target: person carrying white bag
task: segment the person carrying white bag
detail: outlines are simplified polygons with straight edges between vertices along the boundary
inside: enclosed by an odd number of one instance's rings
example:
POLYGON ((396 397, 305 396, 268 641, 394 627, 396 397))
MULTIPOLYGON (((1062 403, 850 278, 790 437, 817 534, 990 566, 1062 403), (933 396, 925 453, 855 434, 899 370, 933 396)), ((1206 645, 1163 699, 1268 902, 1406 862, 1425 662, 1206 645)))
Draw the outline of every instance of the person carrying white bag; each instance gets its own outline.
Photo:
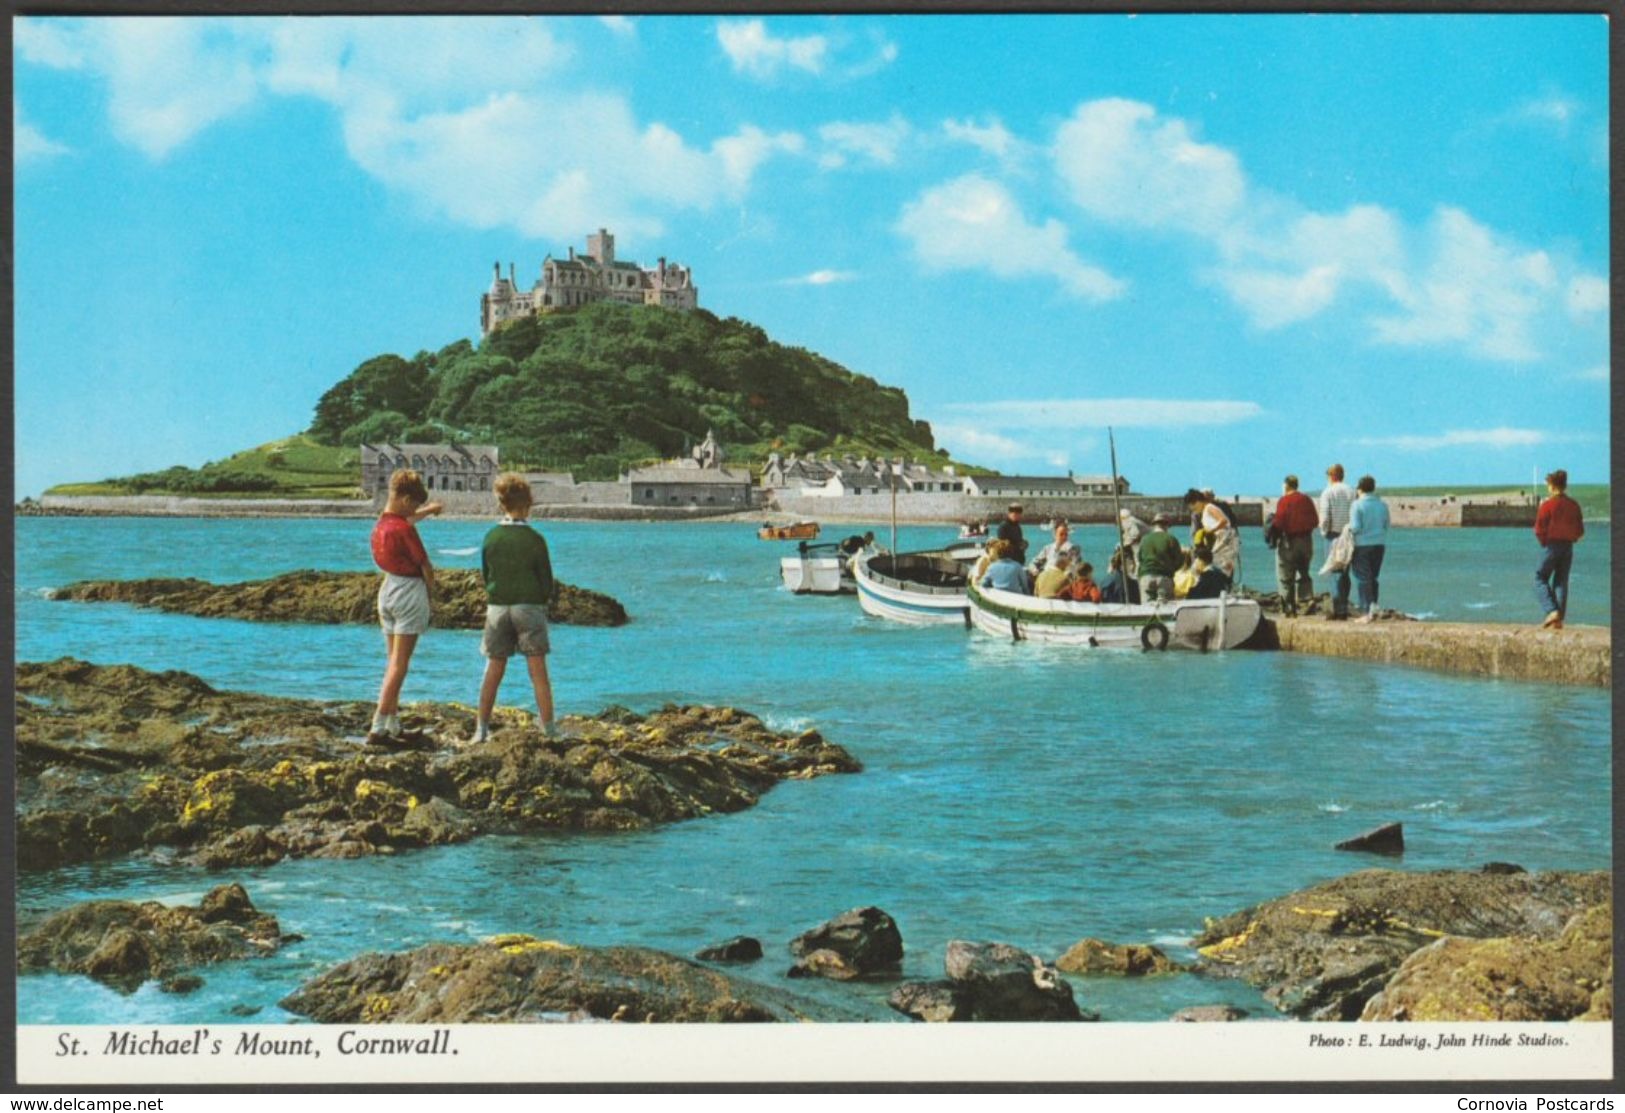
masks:
POLYGON ((1349 616, 1349 602, 1351 585, 1350 568, 1353 555, 1354 539, 1347 529, 1355 496, 1354 491, 1343 482, 1345 473, 1342 464, 1335 463, 1327 469, 1328 485, 1321 493, 1317 501, 1321 532, 1329 542, 1327 559, 1319 574, 1337 576, 1332 602, 1332 611, 1327 617, 1331 620, 1347 620, 1349 616))

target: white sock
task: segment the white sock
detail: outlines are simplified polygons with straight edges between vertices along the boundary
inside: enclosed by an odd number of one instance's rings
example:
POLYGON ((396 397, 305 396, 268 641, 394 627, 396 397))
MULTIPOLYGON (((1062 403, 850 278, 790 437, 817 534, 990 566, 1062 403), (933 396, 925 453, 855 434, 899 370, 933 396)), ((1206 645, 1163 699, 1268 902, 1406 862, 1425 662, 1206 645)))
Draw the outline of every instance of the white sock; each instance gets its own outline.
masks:
POLYGON ((380 712, 375 712, 370 729, 371 733, 379 734, 386 733, 388 729, 388 716, 380 712))
POLYGON ((477 743, 489 740, 489 725, 488 721, 482 719, 477 721, 473 738, 477 743))

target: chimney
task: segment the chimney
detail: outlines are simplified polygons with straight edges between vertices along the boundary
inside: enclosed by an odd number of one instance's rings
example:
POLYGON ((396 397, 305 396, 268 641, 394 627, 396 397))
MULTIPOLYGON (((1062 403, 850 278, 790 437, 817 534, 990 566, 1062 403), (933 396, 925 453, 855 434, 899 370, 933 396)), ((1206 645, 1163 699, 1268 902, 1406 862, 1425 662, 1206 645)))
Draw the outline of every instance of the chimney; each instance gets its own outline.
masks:
POLYGON ((494 269, 494 281, 499 282, 501 278, 500 269, 500 261, 493 263, 494 269))
POLYGON ((569 249, 569 260, 574 262, 575 256, 575 252, 572 244, 569 249))
POLYGON ((510 269, 509 280, 511 284, 515 284, 515 264, 510 261, 510 269))

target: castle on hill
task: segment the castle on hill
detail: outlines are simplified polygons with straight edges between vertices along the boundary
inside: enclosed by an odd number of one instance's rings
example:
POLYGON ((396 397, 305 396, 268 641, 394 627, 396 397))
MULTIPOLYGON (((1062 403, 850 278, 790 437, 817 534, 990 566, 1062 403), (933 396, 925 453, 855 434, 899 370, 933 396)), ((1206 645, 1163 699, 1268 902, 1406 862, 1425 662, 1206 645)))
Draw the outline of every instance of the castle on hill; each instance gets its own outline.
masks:
POLYGON ((500 263, 495 264, 493 282, 480 299, 481 337, 505 322, 561 308, 571 308, 605 300, 634 305, 656 305, 685 312, 697 308, 697 292, 690 269, 661 257, 653 269, 615 258, 614 236, 605 228, 587 237, 586 251, 579 256, 572 246, 567 259, 554 259, 550 254, 543 260, 540 277, 530 291, 521 291, 516 284, 512 262, 507 279, 501 275, 500 263))

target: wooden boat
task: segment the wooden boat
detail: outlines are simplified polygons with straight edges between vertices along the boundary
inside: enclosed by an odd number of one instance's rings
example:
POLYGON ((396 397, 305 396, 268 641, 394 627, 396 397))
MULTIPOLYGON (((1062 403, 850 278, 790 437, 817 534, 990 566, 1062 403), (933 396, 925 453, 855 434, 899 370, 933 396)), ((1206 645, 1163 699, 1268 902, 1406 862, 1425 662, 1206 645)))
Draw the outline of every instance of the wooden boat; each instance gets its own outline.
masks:
MULTIPOLYGON (((865 612, 876 617, 913 625, 954 624, 970 627, 970 615, 966 592, 969 569, 966 560, 954 558, 950 551, 928 551, 902 554, 876 553, 862 554, 853 560, 853 572, 860 605, 865 612)), ((973 561, 981 554, 973 547, 968 558, 973 561)))
POLYGON ((766 522, 758 531, 758 539, 770 541, 798 541, 815 539, 819 535, 820 529, 819 523, 812 521, 804 521, 791 524, 776 526, 766 522))
POLYGON ((971 584, 966 591, 973 625, 984 632, 1007 638, 1102 648, 1225 650, 1236 648, 1252 636, 1263 618, 1257 601, 1229 596, 1214 599, 1182 600, 1146 604, 1090 603, 1041 598, 971 584))
POLYGON ((850 594, 857 590, 850 568, 850 562, 835 542, 809 546, 803 543, 795 556, 782 557, 780 563, 781 578, 787 589, 796 594, 850 594))
POLYGON ((962 540, 985 540, 990 536, 988 524, 982 523, 966 523, 960 527, 958 536, 962 540))

